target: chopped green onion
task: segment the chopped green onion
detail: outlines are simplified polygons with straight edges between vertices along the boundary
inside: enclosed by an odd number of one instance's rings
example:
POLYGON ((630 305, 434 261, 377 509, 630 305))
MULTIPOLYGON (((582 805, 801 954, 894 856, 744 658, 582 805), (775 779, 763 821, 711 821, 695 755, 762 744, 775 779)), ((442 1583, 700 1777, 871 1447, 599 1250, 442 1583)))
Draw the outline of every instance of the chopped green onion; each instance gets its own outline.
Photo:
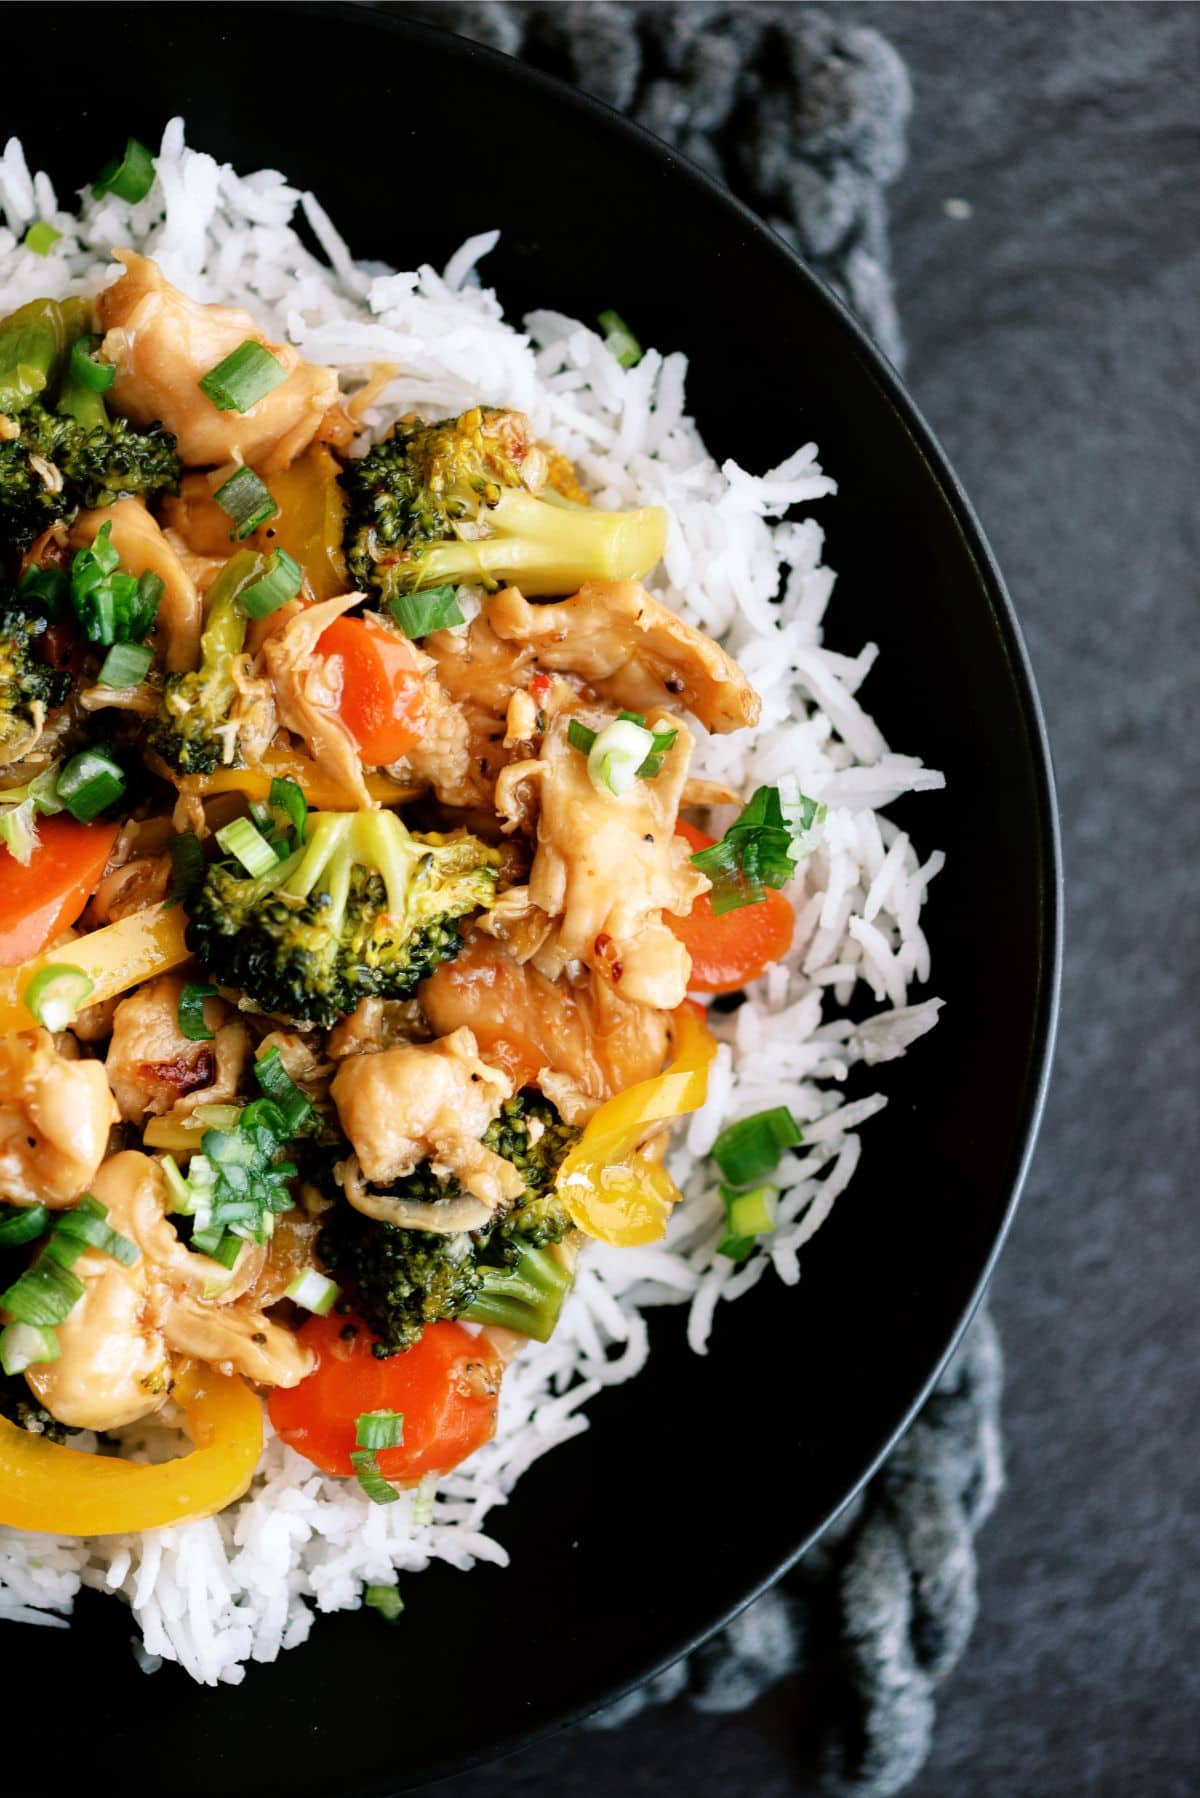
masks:
POLYGON ((84 1284, 61 1260, 44 1252, 0 1297, 0 1306, 9 1312, 14 1321, 43 1327, 56 1325, 64 1321, 85 1290, 84 1284))
POLYGON ((137 580, 136 598, 130 604, 127 631, 128 638, 132 641, 141 641, 153 626, 165 587, 162 577, 147 569, 137 580))
POLYGON ((206 862, 203 849, 195 832, 189 831, 169 838, 167 846, 172 865, 172 883, 169 904, 187 900, 204 879, 206 862))
POLYGON ((129 137, 126 143, 123 156, 112 160, 104 166, 93 184, 92 193, 97 199, 110 192, 133 205, 139 202, 149 193, 155 178, 155 163, 151 152, 137 138, 129 137))
POLYGON ((23 786, 3 789, 0 793, 0 840, 20 864, 27 867, 38 844, 37 819, 44 815, 54 815, 64 808, 57 794, 58 764, 52 764, 23 786))
POLYGON ((278 512, 279 506, 266 486, 252 468, 243 465, 214 492, 214 499, 229 515, 234 525, 229 534, 232 541, 241 541, 278 512))
POLYGON ((802 1142, 802 1133, 788 1109, 781 1106, 759 1112, 737 1121, 722 1130, 712 1145, 711 1156, 728 1182, 734 1187, 748 1187, 761 1180, 776 1167, 783 1152, 802 1142))
POLYGON ((66 964, 50 964, 38 970, 30 979, 25 988, 23 996, 25 1007, 40 1025, 53 1033, 65 1029, 73 1020, 94 990, 94 982, 81 968, 66 964))
POLYGON ((693 854, 690 860, 710 879, 713 888, 709 896, 712 911, 716 915, 763 900, 765 887, 781 888, 794 876, 797 855, 809 852, 812 834, 825 818, 826 806, 803 796, 795 803, 783 804, 777 787, 759 787, 741 814, 719 842, 693 854))
POLYGON ((92 334, 79 337, 72 346, 68 362, 68 376, 92 392, 103 393, 109 389, 115 379, 117 370, 115 364, 95 362, 93 353, 102 341, 99 336, 92 334))
POLYGON ((145 677, 153 660, 153 652, 147 644, 117 643, 108 651, 98 675, 98 684, 114 689, 127 689, 137 686, 145 677))
POLYGON ((437 1491, 437 1475, 428 1473, 422 1478, 412 1500, 412 1524, 417 1527, 426 1527, 433 1522, 434 1507, 437 1491))
POLYGON ((457 601, 456 593, 453 585, 445 585, 423 591, 395 596, 388 604, 395 620, 410 638, 415 640, 433 632, 462 625, 465 620, 457 601))
POLYGON ((349 1458, 361 1488, 372 1503, 385 1504, 395 1502, 401 1496, 400 1491, 387 1480, 380 1471, 376 1453, 371 1450, 359 1449, 350 1452, 349 1458))
POLYGON ((0 1333, 0 1366, 5 1374, 11 1376, 25 1371, 31 1365, 51 1362, 59 1358, 61 1350, 54 1328, 19 1322, 7 1324, 0 1333))
POLYGON ((255 1062, 255 1073, 263 1094, 279 1109, 288 1135, 294 1137, 309 1120, 313 1109, 309 1101, 288 1074, 277 1046, 273 1046, 270 1051, 255 1062))
POLYGON ((287 379, 287 372, 276 357, 256 340, 246 340, 200 379, 198 385, 218 410, 245 413, 287 379))
POLYGON ((172 1202, 171 1209, 173 1214, 190 1215, 192 1210, 192 1194, 189 1186, 173 1156, 166 1153, 159 1164, 172 1202))
POLYGON ((273 811, 283 812, 291 823, 295 837, 295 847, 302 847, 306 841, 307 802, 300 786, 289 778, 272 778, 269 794, 269 805, 273 811))
POLYGON ((596 739, 597 733, 575 718, 571 718, 568 723, 567 734, 569 745, 586 755, 590 754, 596 739))
POLYGON ((356 1444, 358 1448, 375 1451, 397 1447, 403 1440, 403 1414, 390 1410, 380 1409, 359 1414, 356 1420, 356 1444))
POLYGON ((218 990, 214 985, 189 982, 181 990, 177 1008, 177 1020, 180 1033, 190 1041, 203 1042, 214 1040, 214 1033, 207 1028, 204 1017, 204 1004, 206 999, 217 996, 218 990))
POLYGON ((297 595, 303 585, 303 572, 301 566, 283 549, 275 549, 263 576, 243 590, 238 596, 238 602, 249 617, 257 619, 268 616, 297 595))
POLYGON ((111 543, 111 520, 107 520, 90 546, 80 549, 73 559, 70 577, 71 605, 89 641, 107 646, 117 642, 141 642, 152 627, 164 589, 163 579, 148 569, 139 578, 121 570, 119 554, 111 543))
POLYGON ((248 874, 255 878, 263 877, 277 866, 275 852, 248 817, 239 817, 215 832, 218 844, 238 861, 248 874))
POLYGON ((242 1115, 242 1107, 233 1104, 215 1103, 196 1107, 191 1115, 193 1119, 204 1127, 222 1131, 235 1130, 239 1125, 242 1115))
POLYGON ((396 1621, 403 1612, 404 1606, 397 1587, 383 1584, 369 1584, 364 1588, 363 1600, 365 1605, 376 1610, 389 1623, 396 1621))
POLYGON ((69 760, 58 777, 56 793, 74 818, 81 822, 89 822, 124 794, 126 787, 124 775, 119 765, 103 750, 85 749, 69 760))
POLYGON ((604 345, 614 356, 623 368, 631 368, 641 360, 643 353, 642 347, 618 313, 610 308, 600 314, 597 321, 604 334, 604 345))
POLYGON ((308 1267, 295 1277, 286 1289, 285 1296, 302 1308, 320 1316, 327 1315, 341 1294, 341 1288, 314 1268, 308 1267))
POLYGON ((240 1254, 243 1241, 223 1224, 215 1224, 202 1231, 194 1231, 191 1238, 191 1248, 196 1252, 201 1253, 228 1269, 232 1269, 240 1254))
POLYGON ((639 778, 654 778, 661 770, 664 755, 673 745, 678 735, 678 729, 653 733, 651 751, 637 771, 639 778))
POLYGON ((747 1259, 755 1245, 755 1239, 751 1237, 738 1237, 728 1227, 717 1246, 717 1253, 735 1262, 741 1262, 747 1259))
POLYGON ((62 238, 62 233, 46 221, 40 220, 30 225, 23 240, 24 246, 44 258, 62 238))
POLYGON ((31 563, 21 575, 17 585, 17 591, 23 602, 35 601, 44 607, 50 618, 58 619, 69 596, 70 586, 69 578, 63 569, 55 567, 43 567, 31 563))
POLYGON ((765 1183, 746 1192, 738 1193, 727 1187, 722 1187, 721 1194, 727 1208, 730 1230, 738 1235, 756 1237, 771 1233, 776 1227, 779 1189, 765 1183))
POLYGON ((85 1195, 75 1208, 57 1214, 53 1228, 54 1234, 48 1252, 54 1247, 54 1238, 65 1238, 81 1252, 84 1246, 92 1247, 109 1255, 126 1267, 133 1266, 141 1256, 137 1245, 107 1224, 107 1208, 90 1195, 85 1195))
POLYGON ((7 1210, 0 1222, 0 1249, 6 1249, 24 1244, 40 1236, 50 1223, 50 1212, 44 1204, 37 1203, 29 1207, 7 1210))
POLYGON ((653 737, 644 727, 620 718, 604 727, 596 736, 588 756, 588 774, 594 788, 619 798, 631 790, 638 777, 638 772, 650 753, 653 737))

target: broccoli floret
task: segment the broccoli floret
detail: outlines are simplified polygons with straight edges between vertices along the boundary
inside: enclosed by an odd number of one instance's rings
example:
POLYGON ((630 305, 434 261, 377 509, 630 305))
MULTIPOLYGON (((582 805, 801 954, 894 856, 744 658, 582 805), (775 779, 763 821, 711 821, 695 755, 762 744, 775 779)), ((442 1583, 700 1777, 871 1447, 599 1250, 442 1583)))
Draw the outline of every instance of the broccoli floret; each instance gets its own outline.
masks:
MULTIPOLYGON (((483 1137, 484 1144, 515 1164, 525 1181, 525 1191, 509 1211, 479 1232, 444 1234, 404 1229, 369 1219, 347 1204, 336 1205, 321 1233, 318 1252, 329 1270, 352 1286, 357 1310, 378 1338, 374 1352, 383 1357, 412 1346, 428 1323, 457 1317, 509 1327, 544 1341, 550 1337, 572 1280, 573 1258, 564 1242, 573 1224, 553 1191, 558 1168, 581 1133, 561 1121, 553 1105, 532 1088, 509 1100, 483 1137)), ((394 1186, 396 1194, 414 1202, 454 1198, 463 1191, 457 1179, 438 1180, 426 1162, 394 1186)))
POLYGON ((64 701, 70 686, 70 673, 52 669, 38 654, 49 621, 41 610, 26 609, 16 594, 0 602, 0 764, 17 759, 34 741, 49 713, 64 701))
POLYGON ((79 1433, 78 1428, 63 1425, 34 1398, 22 1375, 0 1376, 0 1415, 32 1434, 43 1435, 50 1441, 63 1446, 69 1437, 79 1433))
POLYGON ((243 990, 255 1005, 299 1021, 329 1027, 366 997, 403 998, 438 964, 456 956, 462 946, 455 920, 494 902, 500 855, 466 832, 411 836, 398 816, 386 811, 312 814, 307 819, 307 842, 264 876, 252 879, 236 861, 211 864, 189 905, 188 946, 220 983, 243 990))
POLYGON ((510 580, 532 597, 570 594, 587 579, 631 579, 645 575, 660 558, 665 544, 666 516, 659 507, 619 513, 594 510, 564 497, 561 478, 550 484, 554 463, 530 438, 528 422, 520 413, 479 408, 436 424, 405 421, 362 459, 348 464, 340 478, 348 500, 345 552, 354 580, 385 603, 406 594, 447 584, 480 583, 491 588, 510 580))
POLYGON ((182 775, 212 773, 218 766, 239 766, 236 725, 230 722, 230 712, 239 695, 233 672, 236 657, 243 651, 248 619, 237 598, 263 570, 263 559, 246 550, 232 557, 214 581, 206 598, 201 646, 201 664, 198 670, 172 674, 167 678, 160 697, 158 713, 147 731, 147 745, 169 766, 182 775))
POLYGON ((0 440, 0 534, 11 549, 22 550, 54 522, 81 507, 93 509, 109 505, 122 496, 142 496, 149 499, 164 491, 177 491, 181 471, 172 436, 156 427, 140 433, 119 417, 89 430, 72 418, 56 415, 34 402, 15 419, 18 435, 0 440))

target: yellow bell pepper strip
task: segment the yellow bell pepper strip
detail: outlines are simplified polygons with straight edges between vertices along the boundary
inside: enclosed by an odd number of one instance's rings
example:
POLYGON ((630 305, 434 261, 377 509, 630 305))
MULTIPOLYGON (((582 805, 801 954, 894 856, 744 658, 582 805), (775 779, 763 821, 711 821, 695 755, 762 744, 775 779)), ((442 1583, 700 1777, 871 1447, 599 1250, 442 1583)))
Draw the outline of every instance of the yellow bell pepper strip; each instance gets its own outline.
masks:
MULTIPOLYGON (((346 810, 344 788, 327 775, 312 759, 298 752, 272 748, 255 768, 223 768, 205 776, 189 776, 181 785, 181 791, 196 793, 201 798, 220 793, 239 792, 251 799, 268 800, 272 778, 288 778, 300 786, 312 810, 346 810)), ((379 772, 367 772, 364 779, 370 796, 381 805, 396 805, 412 800, 421 789, 414 785, 398 782, 379 772)))
POLYGON ((36 1029, 37 1021, 26 1006, 25 997, 32 980, 46 967, 66 962, 93 982, 88 1004, 106 1000, 182 963, 190 956, 184 940, 184 920, 179 908, 158 904, 143 909, 57 949, 50 949, 16 966, 0 969, 0 1032, 36 1029))
POLYGON ((676 1012, 677 1037, 675 1057, 661 1076, 635 1084, 600 1107, 559 1169, 556 1190, 576 1226, 590 1236, 617 1246, 641 1245, 661 1239, 679 1192, 663 1166, 637 1152, 652 1124, 697 1110, 706 1099, 709 1065, 717 1047, 703 1020, 701 1008, 688 1002, 676 1012))
POLYGON ((171 1395, 182 1409, 194 1446, 189 1455, 157 1465, 138 1464, 57 1445, 0 1417, 0 1525, 58 1535, 96 1536, 151 1529, 211 1515, 239 1498, 250 1484, 263 1447, 262 1404, 241 1378, 225 1375, 205 1366, 187 1365, 171 1395))
POLYGON ((342 547, 345 524, 346 498, 338 482, 339 464, 325 445, 316 445, 286 469, 269 472, 263 477, 279 510, 256 531, 250 542, 265 555, 280 547, 302 566, 315 598, 320 602, 346 593, 353 584, 348 577, 342 547))

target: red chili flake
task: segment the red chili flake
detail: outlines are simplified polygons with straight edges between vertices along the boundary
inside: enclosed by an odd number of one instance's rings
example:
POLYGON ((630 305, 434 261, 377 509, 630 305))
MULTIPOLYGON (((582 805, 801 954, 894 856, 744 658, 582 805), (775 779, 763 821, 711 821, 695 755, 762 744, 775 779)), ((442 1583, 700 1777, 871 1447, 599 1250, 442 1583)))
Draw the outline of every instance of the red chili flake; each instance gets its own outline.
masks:
POLYGON ((549 675, 539 671, 532 679, 529 690, 536 701, 542 702, 549 693, 552 685, 549 675))
POLYGON ((623 963, 616 957, 615 946, 610 935, 606 933, 601 933, 594 939, 594 951, 598 959, 605 964, 614 983, 620 981, 623 971, 623 963))

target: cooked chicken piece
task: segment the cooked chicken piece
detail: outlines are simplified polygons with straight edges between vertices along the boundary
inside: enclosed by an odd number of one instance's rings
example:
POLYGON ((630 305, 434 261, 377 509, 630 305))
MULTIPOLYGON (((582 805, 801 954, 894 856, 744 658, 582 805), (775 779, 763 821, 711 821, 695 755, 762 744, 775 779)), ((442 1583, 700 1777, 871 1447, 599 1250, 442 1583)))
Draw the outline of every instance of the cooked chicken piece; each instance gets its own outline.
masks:
POLYGON ((295 1032, 276 1030, 265 1035, 255 1050, 255 1061, 260 1060, 274 1049, 278 1049, 285 1072, 311 1102, 322 1100, 327 1096, 330 1077, 333 1071, 330 1061, 321 1058, 306 1039, 295 1032))
POLYGON ((269 1386, 294 1387, 314 1369, 315 1357, 293 1331, 268 1319, 261 1311, 239 1305, 213 1306, 186 1294, 172 1299, 164 1315, 164 1331, 171 1349, 269 1386))
MULTIPOLYGON (((648 729, 678 732, 657 776, 639 780, 620 798, 597 790, 588 775, 586 756, 569 744, 567 715, 556 716, 542 741, 540 758, 513 764, 502 774, 496 788, 497 810, 514 820, 524 817, 534 791, 538 800, 537 847, 527 889, 511 889, 481 926, 523 960, 530 960, 547 978, 556 979, 572 961, 580 961, 620 987, 623 998, 671 1011, 685 998, 691 963, 685 947, 660 919, 663 909, 684 916, 710 883, 691 863, 689 848, 673 829, 693 747, 691 733, 669 713, 650 711, 648 729)), ((606 720, 593 715, 584 719, 598 729, 606 720)))
POLYGON ((178 1005, 186 981, 182 976, 171 974, 157 977, 136 990, 117 1007, 106 1064, 107 1078, 125 1120, 139 1124, 147 1113, 160 1114, 173 1110, 186 1117, 197 1105, 229 1101, 236 1097, 250 1043, 245 1025, 223 1001, 212 997, 204 1001, 204 1021, 215 1037, 211 1042, 189 1040, 179 1028, 178 1005))
POLYGON ((108 396, 110 405, 141 427, 160 420, 176 436, 181 460, 190 467, 208 467, 235 460, 253 464, 261 472, 286 466, 309 446, 339 402, 336 371, 306 363, 292 346, 271 344, 250 314, 239 308, 199 304, 169 285, 154 262, 129 251, 116 251, 126 274, 98 298, 104 338, 100 355, 118 368, 108 396), (197 383, 248 339, 265 345, 286 372, 286 379, 244 412, 219 410, 197 383))
POLYGON ((190 553, 204 559, 225 560, 234 552, 230 537, 231 519, 213 497, 214 484, 219 479, 199 472, 185 474, 180 483, 178 494, 165 496, 160 504, 164 527, 186 544, 190 553))
POLYGON ((41 1202, 52 1208, 66 1207, 89 1187, 106 1152, 110 1130, 119 1117, 101 1062, 69 1058, 58 1051, 48 1031, 39 1030, 0 1037, 0 1198, 21 1206, 41 1202))
POLYGON ((465 631, 439 631, 424 639, 422 647, 434 664, 426 677, 422 740, 394 770, 431 785, 442 803, 458 807, 489 805, 497 774, 513 758, 511 743, 507 744, 509 707, 515 692, 523 693, 534 661, 532 651, 501 642, 481 613, 465 631))
POLYGON ((468 1192, 491 1209, 517 1198, 524 1187, 513 1165, 486 1148, 479 1140, 513 1090, 511 1080, 480 1059, 471 1030, 463 1027, 429 1045, 398 1046, 342 1061, 330 1087, 341 1123, 367 1180, 383 1186, 411 1172, 428 1158, 440 1178, 455 1175, 468 1192))
POLYGON ((456 959, 442 964, 419 988, 420 1003, 433 1029, 441 1036, 466 1024, 473 1028, 482 1058, 502 1067, 518 1086, 535 1075, 544 1091, 546 1070, 566 1077, 589 1099, 602 1100, 660 1072, 672 1039, 670 1015, 625 999, 606 974, 592 972, 573 981, 565 976, 553 982, 529 963, 521 964, 487 936, 475 933, 456 959))
POLYGON ((106 522, 111 524, 110 540, 126 571, 139 576, 148 571, 158 575, 164 582, 154 633, 161 646, 162 662, 168 672, 188 671, 199 665, 202 618, 201 596, 195 583, 157 523, 140 500, 124 497, 105 509, 81 512, 71 532, 72 549, 90 545, 106 522))
POLYGON ((358 747, 336 711, 341 688, 342 663, 340 656, 322 657, 314 653, 320 637, 333 621, 363 601, 361 594, 351 593, 298 610, 282 631, 268 637, 262 652, 275 692, 279 718, 286 728, 302 738, 315 761, 344 789, 346 808, 370 809, 376 806, 367 789, 358 747))
POLYGON ((375 1051, 428 1037, 416 999, 394 1000, 368 997, 359 1001, 354 1011, 331 1029, 326 1040, 326 1052, 332 1060, 339 1061, 354 1055, 375 1051))
POLYGON ((516 588, 506 588, 486 601, 486 615, 496 635, 507 642, 531 645, 542 668, 581 675, 600 696, 614 704, 646 713, 661 705, 682 704, 712 731, 722 733, 756 723, 761 703, 736 662, 707 635, 684 622, 635 581, 588 581, 573 598, 531 606, 516 588))

